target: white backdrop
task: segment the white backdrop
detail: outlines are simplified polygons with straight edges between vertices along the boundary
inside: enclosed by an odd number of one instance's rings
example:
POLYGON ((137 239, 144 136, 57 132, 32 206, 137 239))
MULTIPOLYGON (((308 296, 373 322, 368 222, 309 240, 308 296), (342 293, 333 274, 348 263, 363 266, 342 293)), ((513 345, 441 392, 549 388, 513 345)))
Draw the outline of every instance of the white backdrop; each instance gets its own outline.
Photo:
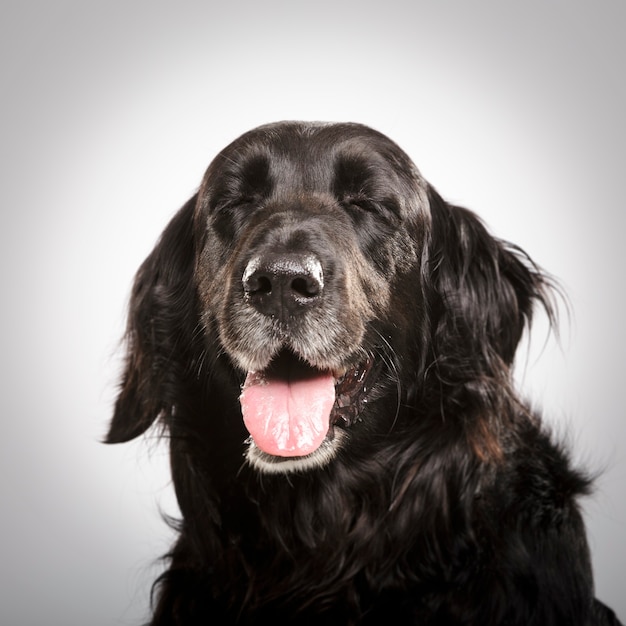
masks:
POLYGON ((4 3, 0 11, 1 83, 0 285, 2 290, 0 379, 3 401, 0 444, 0 623, 16 626, 49 623, 72 625, 138 624, 145 615, 149 587, 171 538, 159 515, 159 508, 175 513, 164 450, 152 441, 113 447, 101 445, 114 396, 127 296, 133 274, 172 214, 193 193, 208 162, 225 144, 253 125, 281 119, 352 120, 372 125, 397 140, 445 197, 478 211, 496 235, 517 242, 562 282, 572 302, 572 323, 565 318, 561 348, 540 331, 519 379, 560 433, 568 430, 577 458, 601 473, 596 494, 584 501, 599 595, 626 618, 626 501, 626 421, 624 413, 624 170, 626 163, 625 4, 623 0, 498 2, 365 0, 201 2, 36 0, 4 3))

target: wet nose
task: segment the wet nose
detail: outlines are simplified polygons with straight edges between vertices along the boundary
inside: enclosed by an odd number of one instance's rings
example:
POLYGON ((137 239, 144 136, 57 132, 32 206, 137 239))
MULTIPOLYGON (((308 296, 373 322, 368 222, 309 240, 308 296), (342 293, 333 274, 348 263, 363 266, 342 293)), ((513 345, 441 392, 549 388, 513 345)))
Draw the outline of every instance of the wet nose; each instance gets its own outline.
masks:
POLYGON ((319 301, 323 292, 323 270, 320 262, 314 255, 284 254, 275 253, 254 257, 247 265, 242 278, 245 297, 252 306, 265 315, 282 318, 286 315, 291 316, 304 312, 319 301))

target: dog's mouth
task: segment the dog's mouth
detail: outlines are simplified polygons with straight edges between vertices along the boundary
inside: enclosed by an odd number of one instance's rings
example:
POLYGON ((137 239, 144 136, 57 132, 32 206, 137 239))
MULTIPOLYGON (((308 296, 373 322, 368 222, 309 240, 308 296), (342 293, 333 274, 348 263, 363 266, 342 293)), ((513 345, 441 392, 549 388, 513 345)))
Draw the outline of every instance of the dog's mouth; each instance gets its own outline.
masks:
POLYGON ((240 400, 244 422, 254 445, 267 459, 277 462, 307 457, 328 446, 336 436, 336 428, 347 429, 360 419, 360 415, 370 396, 375 361, 370 357, 344 371, 338 372, 316 368, 303 361, 289 350, 282 350, 263 371, 248 373, 242 389, 240 400))

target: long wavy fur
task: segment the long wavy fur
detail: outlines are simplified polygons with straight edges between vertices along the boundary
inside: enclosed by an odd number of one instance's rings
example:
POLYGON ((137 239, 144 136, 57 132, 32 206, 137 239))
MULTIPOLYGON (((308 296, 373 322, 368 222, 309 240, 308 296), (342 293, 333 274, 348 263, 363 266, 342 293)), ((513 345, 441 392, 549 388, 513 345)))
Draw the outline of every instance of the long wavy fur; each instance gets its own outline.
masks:
MULTIPOLYGON (((286 474, 261 473, 243 461, 247 437, 238 402, 242 379, 220 337, 219 322, 197 295, 204 248, 213 244, 200 217, 218 188, 236 185, 222 170, 252 146, 271 163, 275 138, 280 137, 283 161, 287 146, 305 134, 314 147, 329 130, 277 126, 245 140, 212 165, 200 192, 180 210, 138 272, 131 299, 127 336, 128 359, 107 441, 113 444, 135 438, 157 420, 170 444, 173 479, 182 516, 175 524, 179 538, 167 558, 168 568, 155 585, 152 624, 278 624, 563 625, 619 624, 613 613, 594 600, 589 556, 577 498, 591 489, 587 475, 572 468, 565 450, 552 442, 536 412, 532 412, 513 388, 512 366, 519 341, 538 304, 554 323, 553 282, 521 249, 492 237, 474 213, 446 203, 429 184, 419 183, 429 211, 420 217, 420 248, 410 270, 389 279, 394 290, 387 319, 373 321, 367 349, 380 364, 382 396, 371 402, 349 441, 325 468, 286 474)), ((413 175, 409 160, 393 144, 385 153, 402 181, 413 175)), ((260 180, 266 194, 280 171, 257 165, 247 184, 260 180)), ((382 140, 371 130, 338 127, 333 136, 356 135, 377 148, 382 140)), ((320 162, 319 168, 333 168, 332 162, 320 162)))

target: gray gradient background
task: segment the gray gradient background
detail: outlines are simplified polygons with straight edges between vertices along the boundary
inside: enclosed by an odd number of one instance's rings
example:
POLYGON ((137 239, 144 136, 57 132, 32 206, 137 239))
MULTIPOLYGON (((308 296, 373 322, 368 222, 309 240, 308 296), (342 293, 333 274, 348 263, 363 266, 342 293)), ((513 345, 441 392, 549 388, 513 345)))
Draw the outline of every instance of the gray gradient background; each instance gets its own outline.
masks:
POLYGON ((0 445, 0 623, 10 625, 60 624, 73 625, 137 624, 145 613, 149 584, 159 570, 156 560, 172 539, 157 511, 175 512, 163 447, 150 441, 109 448, 98 443, 109 417, 120 360, 119 343, 131 277, 171 215, 195 189, 208 162, 229 140, 256 124, 286 118, 362 121, 398 140, 445 197, 475 209, 497 235, 515 241, 561 280, 571 299, 573 316, 564 320, 561 348, 538 323, 536 339, 518 372, 521 385, 544 407, 556 431, 568 434, 577 459, 603 472, 595 495, 584 501, 599 595, 626 618, 626 422, 624 414, 624 173, 626 162, 625 4, 622 0, 501 2, 280 2, 88 2, 3 2, 0 21, 1 99, 0 274, 3 306, 0 310, 2 410, 0 445))

